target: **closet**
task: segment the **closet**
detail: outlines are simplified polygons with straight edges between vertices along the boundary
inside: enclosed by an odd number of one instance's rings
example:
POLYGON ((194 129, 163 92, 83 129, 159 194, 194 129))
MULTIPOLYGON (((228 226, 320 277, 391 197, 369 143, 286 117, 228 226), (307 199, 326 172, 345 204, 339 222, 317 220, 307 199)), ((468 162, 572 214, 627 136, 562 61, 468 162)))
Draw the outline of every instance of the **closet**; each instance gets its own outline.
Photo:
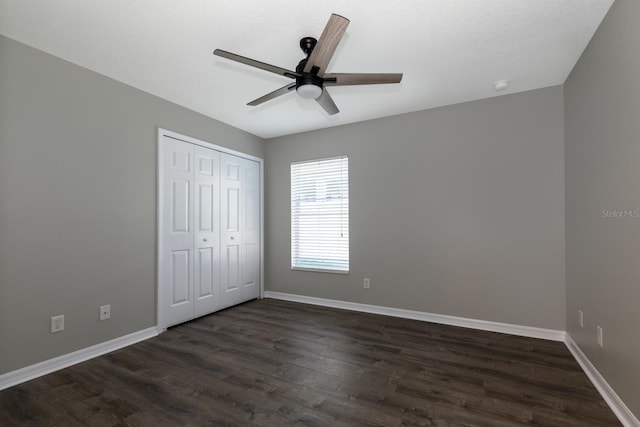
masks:
POLYGON ((161 130, 159 134, 158 251, 158 327, 162 329, 260 296, 261 258, 261 160, 234 152, 170 132, 161 130))

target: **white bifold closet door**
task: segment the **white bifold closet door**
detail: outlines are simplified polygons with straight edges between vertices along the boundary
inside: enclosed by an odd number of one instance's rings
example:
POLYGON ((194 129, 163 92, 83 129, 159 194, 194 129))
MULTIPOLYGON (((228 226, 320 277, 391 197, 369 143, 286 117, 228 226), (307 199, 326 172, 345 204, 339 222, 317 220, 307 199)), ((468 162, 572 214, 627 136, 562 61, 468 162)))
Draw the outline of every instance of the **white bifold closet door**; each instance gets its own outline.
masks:
POLYGON ((259 296, 260 200, 259 187, 259 163, 165 136, 162 141, 162 170, 160 180, 162 198, 159 251, 159 287, 163 326, 168 327, 259 296))
POLYGON ((194 145, 195 150, 194 199, 194 270, 194 312, 195 318, 214 311, 219 308, 219 299, 216 294, 219 288, 218 262, 219 250, 219 152, 194 145))
POLYGON ((221 302, 224 307, 230 306, 259 296, 259 204, 260 199, 259 190, 259 163, 228 154, 220 153, 221 175, 221 281, 221 302))

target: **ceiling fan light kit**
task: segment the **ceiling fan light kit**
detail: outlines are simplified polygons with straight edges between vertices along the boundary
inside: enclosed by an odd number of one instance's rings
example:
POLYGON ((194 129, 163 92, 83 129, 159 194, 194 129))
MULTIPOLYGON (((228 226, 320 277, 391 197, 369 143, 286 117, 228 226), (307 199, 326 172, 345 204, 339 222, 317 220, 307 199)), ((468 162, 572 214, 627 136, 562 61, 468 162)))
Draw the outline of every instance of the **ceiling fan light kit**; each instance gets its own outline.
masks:
POLYGON ((332 14, 319 39, 311 37, 305 37, 300 40, 300 47, 307 56, 299 62, 295 71, 289 70, 218 49, 214 50, 214 54, 225 58, 293 79, 296 81, 250 102, 246 105, 255 106, 290 92, 294 89, 304 99, 315 99, 322 108, 330 115, 338 113, 338 109, 325 86, 337 86, 398 83, 402 80, 402 73, 326 73, 326 68, 331 59, 336 48, 346 30, 349 20, 337 14, 332 14))
POLYGON ((308 83, 300 85, 296 89, 297 93, 303 98, 308 99, 316 99, 321 96, 323 90, 322 87, 316 85, 312 83, 308 83))

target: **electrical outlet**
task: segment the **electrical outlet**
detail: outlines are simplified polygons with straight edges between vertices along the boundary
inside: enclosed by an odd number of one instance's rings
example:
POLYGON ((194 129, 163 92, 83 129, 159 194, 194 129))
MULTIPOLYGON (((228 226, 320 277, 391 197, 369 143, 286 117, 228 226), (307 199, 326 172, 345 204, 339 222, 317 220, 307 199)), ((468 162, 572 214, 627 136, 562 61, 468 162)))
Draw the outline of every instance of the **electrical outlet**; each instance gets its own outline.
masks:
POLYGON ((597 342, 601 348, 602 346, 603 348, 603 330, 601 326, 597 326, 597 342))
POLYGON ((110 318, 110 305, 104 305, 99 307, 99 316, 101 321, 104 320, 106 320, 110 318))
POLYGON ((51 333, 55 333, 60 332, 64 330, 64 315, 59 315, 51 317, 50 331, 51 333))
POLYGON ((364 285, 363 283, 364 288, 369 289, 370 287, 370 280, 369 278, 365 278, 364 281, 364 285))
POLYGON ((583 312, 582 310, 578 310, 578 322, 580 327, 583 328, 584 326, 584 319, 583 312))

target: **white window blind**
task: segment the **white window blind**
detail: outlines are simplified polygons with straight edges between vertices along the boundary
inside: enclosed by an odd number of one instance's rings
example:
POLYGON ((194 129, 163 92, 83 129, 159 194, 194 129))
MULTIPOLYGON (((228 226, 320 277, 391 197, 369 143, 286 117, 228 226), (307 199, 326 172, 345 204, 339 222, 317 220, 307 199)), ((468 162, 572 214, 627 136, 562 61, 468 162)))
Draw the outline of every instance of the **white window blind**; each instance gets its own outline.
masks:
POLYGON ((291 232, 292 268, 340 272, 349 272, 349 197, 348 174, 348 157, 342 157, 295 163, 291 164, 291 232))

